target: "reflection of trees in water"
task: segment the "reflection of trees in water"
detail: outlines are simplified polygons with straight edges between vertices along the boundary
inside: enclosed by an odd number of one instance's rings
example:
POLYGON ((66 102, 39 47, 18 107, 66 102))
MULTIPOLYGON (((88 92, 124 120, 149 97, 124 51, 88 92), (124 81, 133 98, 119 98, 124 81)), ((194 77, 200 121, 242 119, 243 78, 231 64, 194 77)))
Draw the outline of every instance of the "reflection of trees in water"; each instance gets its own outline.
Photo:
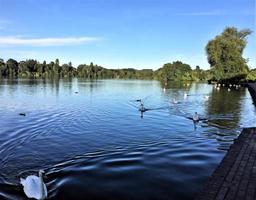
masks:
POLYGON ((31 85, 33 84, 37 85, 37 88, 42 89, 46 92, 47 91, 49 90, 50 91, 57 96, 58 96, 60 92, 60 88, 64 88, 63 87, 71 94, 73 91, 73 85, 74 79, 70 78, 63 78, 61 79, 57 77, 52 77, 54 78, 36 79, 34 79, 30 81, 31 85))
POLYGON ((30 87, 30 90, 34 90, 33 89, 36 91, 31 91, 35 93, 39 90, 43 90, 45 92, 49 90, 57 96, 59 95, 60 84, 60 79, 58 78, 49 78, 39 79, 35 79, 31 78, 33 79, 21 79, 22 81, 21 83, 23 84, 27 84, 35 87, 30 87))
POLYGON ((223 150, 228 150, 230 146, 237 137, 240 132, 240 127, 239 127, 243 103, 243 98, 247 92, 243 88, 236 90, 232 89, 229 93, 227 88, 222 87, 219 91, 213 88, 212 87, 212 92, 208 101, 205 108, 209 119, 208 123, 209 127, 205 129, 204 134, 209 138, 215 139, 219 144, 218 149, 223 150))
POLYGON ((5 90, 5 85, 11 85, 11 90, 9 90, 9 94, 14 97, 18 89, 18 80, 16 79, 0 79, 0 93, 1 95, 4 94, 5 90))
MULTIPOLYGON (((71 93, 72 91, 73 80, 72 78, 60 79, 56 77, 54 78, 49 78, 39 79, 35 78, 25 79, 0 79, 0 85, 8 85, 12 86, 11 89, 12 90, 7 91, 11 94, 16 92, 19 86, 23 87, 24 90, 29 93, 36 93, 41 90, 44 92, 50 91, 56 95, 57 96, 58 96, 60 91, 60 87, 66 86, 65 89, 68 89, 71 93)), ((3 92, 4 87, 0 87, 0 92, 3 92)))
POLYGON ((227 91, 227 88, 221 88, 219 91, 213 88, 211 97, 208 104, 207 111, 208 115, 210 118, 211 122, 216 124, 221 127, 232 128, 232 129, 238 127, 239 125, 241 109, 241 105, 242 99, 245 95, 245 91, 244 89, 227 91))
POLYGON ((56 93, 55 94, 57 97, 59 95, 59 91, 60 79, 56 78, 58 79, 53 78, 55 79, 49 79, 47 82, 50 86, 51 91, 56 93))
POLYGON ((82 79, 80 78, 78 79, 77 80, 78 90, 81 92, 92 94, 93 92, 98 91, 101 87, 102 89, 104 85, 101 80, 82 79))
POLYGON ((192 82, 186 81, 160 81, 161 88, 170 89, 170 88, 175 89, 190 89, 192 85, 192 82))

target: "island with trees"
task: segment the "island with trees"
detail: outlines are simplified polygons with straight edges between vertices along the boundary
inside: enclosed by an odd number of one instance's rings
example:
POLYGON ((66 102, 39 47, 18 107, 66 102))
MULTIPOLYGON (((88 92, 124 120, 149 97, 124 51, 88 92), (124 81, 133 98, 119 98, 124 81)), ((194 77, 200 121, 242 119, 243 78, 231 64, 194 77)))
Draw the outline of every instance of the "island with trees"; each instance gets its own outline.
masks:
POLYGON ((209 41, 205 48, 210 68, 209 70, 204 70, 197 66, 193 70, 190 65, 182 62, 183 61, 175 61, 171 63, 167 63, 157 70, 147 69, 138 70, 133 68, 117 69, 109 69, 90 63, 89 65, 85 64, 81 64, 77 68, 73 67, 71 62, 61 65, 58 58, 53 62, 48 63, 45 61, 41 63, 34 59, 30 59, 19 62, 13 59, 10 59, 5 62, 3 59, 0 59, 0 78, 26 78, 30 77, 35 78, 61 78, 76 77, 90 79, 155 79, 163 81, 202 81, 219 82, 223 83, 228 82, 241 82, 256 81, 256 69, 252 69, 250 70, 247 64, 248 60, 243 57, 243 52, 247 43, 247 36, 251 34, 251 31, 247 29, 239 30, 234 27, 228 27, 219 35, 209 41))

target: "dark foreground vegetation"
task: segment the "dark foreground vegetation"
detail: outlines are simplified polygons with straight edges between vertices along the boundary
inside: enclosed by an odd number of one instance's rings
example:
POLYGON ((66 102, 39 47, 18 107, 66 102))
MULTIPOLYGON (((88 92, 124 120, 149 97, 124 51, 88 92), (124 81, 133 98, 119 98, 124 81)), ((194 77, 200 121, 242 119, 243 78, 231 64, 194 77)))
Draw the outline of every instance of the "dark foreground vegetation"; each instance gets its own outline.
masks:
POLYGON ((203 70, 198 66, 193 70, 190 65, 177 61, 165 64, 157 70, 147 69, 137 70, 132 68, 120 69, 108 69, 91 63, 88 65, 84 64, 80 65, 76 68, 73 67, 71 62, 67 64, 59 65, 59 59, 57 59, 53 62, 47 63, 45 61, 41 63, 33 59, 18 62, 14 59, 10 59, 5 62, 3 59, 0 59, 0 76, 5 78, 18 77, 24 78, 28 77, 43 78, 53 78, 78 77, 90 79, 156 79, 166 81, 176 80, 187 81, 206 81, 227 82, 256 81, 256 69, 250 70, 247 64, 247 60, 242 57, 243 51, 247 43, 246 38, 252 31, 245 29, 240 31, 233 27, 227 27, 221 34, 210 40, 206 46, 206 51, 210 68, 209 70, 203 70))

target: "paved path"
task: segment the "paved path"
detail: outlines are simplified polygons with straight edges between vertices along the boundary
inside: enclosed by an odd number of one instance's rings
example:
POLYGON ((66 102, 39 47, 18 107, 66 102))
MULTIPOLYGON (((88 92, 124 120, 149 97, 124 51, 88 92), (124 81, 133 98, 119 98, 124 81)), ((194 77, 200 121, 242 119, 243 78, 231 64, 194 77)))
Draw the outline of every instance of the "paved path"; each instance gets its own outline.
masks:
POLYGON ((248 128, 243 130, 239 137, 235 141, 220 164, 214 172, 203 190, 195 200, 251 200, 256 199, 256 128, 248 128))

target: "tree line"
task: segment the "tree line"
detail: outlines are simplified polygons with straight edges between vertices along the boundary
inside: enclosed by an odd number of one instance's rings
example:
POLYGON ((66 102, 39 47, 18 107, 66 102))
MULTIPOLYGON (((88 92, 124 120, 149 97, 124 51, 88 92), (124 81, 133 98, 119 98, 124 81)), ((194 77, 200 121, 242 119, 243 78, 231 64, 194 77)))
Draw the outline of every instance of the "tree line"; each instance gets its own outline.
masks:
POLYGON ((76 68, 73 67, 71 62, 67 64, 63 64, 62 66, 59 65, 59 61, 57 58, 55 62, 46 63, 46 60, 42 63, 38 62, 37 60, 31 59, 24 61, 17 62, 16 60, 12 59, 7 60, 5 63, 3 59, 0 59, 0 76, 3 77, 18 77, 22 78, 29 77, 33 77, 37 78, 40 77, 44 77, 48 78, 51 77, 72 77, 76 76, 77 72, 76 68))
POLYGON ((170 63, 165 64, 162 68, 154 71, 151 69, 143 69, 139 70, 131 68, 117 69, 108 69, 92 63, 88 65, 84 64, 78 66, 77 68, 73 67, 71 62, 67 64, 60 65, 58 59, 55 60, 55 62, 46 63, 46 61, 41 63, 35 60, 31 59, 24 61, 17 62, 16 60, 12 59, 7 60, 5 63, 3 59, 0 59, 0 77, 5 78, 26 78, 30 77, 39 78, 57 78, 77 77, 89 79, 156 79, 168 81, 175 80, 193 81, 194 80, 207 80, 208 75, 208 71, 202 70, 198 65, 194 71, 188 64, 177 61, 170 63))
POLYGON ((60 78, 73 77, 77 77, 91 79, 156 79, 164 81, 205 81, 207 80, 220 82, 231 81, 256 81, 256 69, 250 70, 247 64, 248 60, 244 59, 242 55, 247 43, 247 36, 251 34, 251 31, 247 29, 239 30, 234 27, 228 27, 219 35, 218 35, 213 39, 209 41, 205 48, 210 68, 209 70, 204 70, 197 66, 193 70, 190 65, 179 61, 164 64, 162 67, 154 71, 151 69, 145 69, 139 70, 131 68, 119 69, 109 69, 90 63, 89 65, 85 64, 81 64, 77 68, 73 67, 71 61, 67 64, 60 65, 58 58, 54 62, 46 63, 46 61, 41 63, 34 59, 30 59, 19 62, 13 59, 9 59, 5 63, 3 59, 0 59, 0 77, 8 78, 13 77, 18 77, 23 78, 27 77, 44 78, 52 78, 56 77, 60 78))

